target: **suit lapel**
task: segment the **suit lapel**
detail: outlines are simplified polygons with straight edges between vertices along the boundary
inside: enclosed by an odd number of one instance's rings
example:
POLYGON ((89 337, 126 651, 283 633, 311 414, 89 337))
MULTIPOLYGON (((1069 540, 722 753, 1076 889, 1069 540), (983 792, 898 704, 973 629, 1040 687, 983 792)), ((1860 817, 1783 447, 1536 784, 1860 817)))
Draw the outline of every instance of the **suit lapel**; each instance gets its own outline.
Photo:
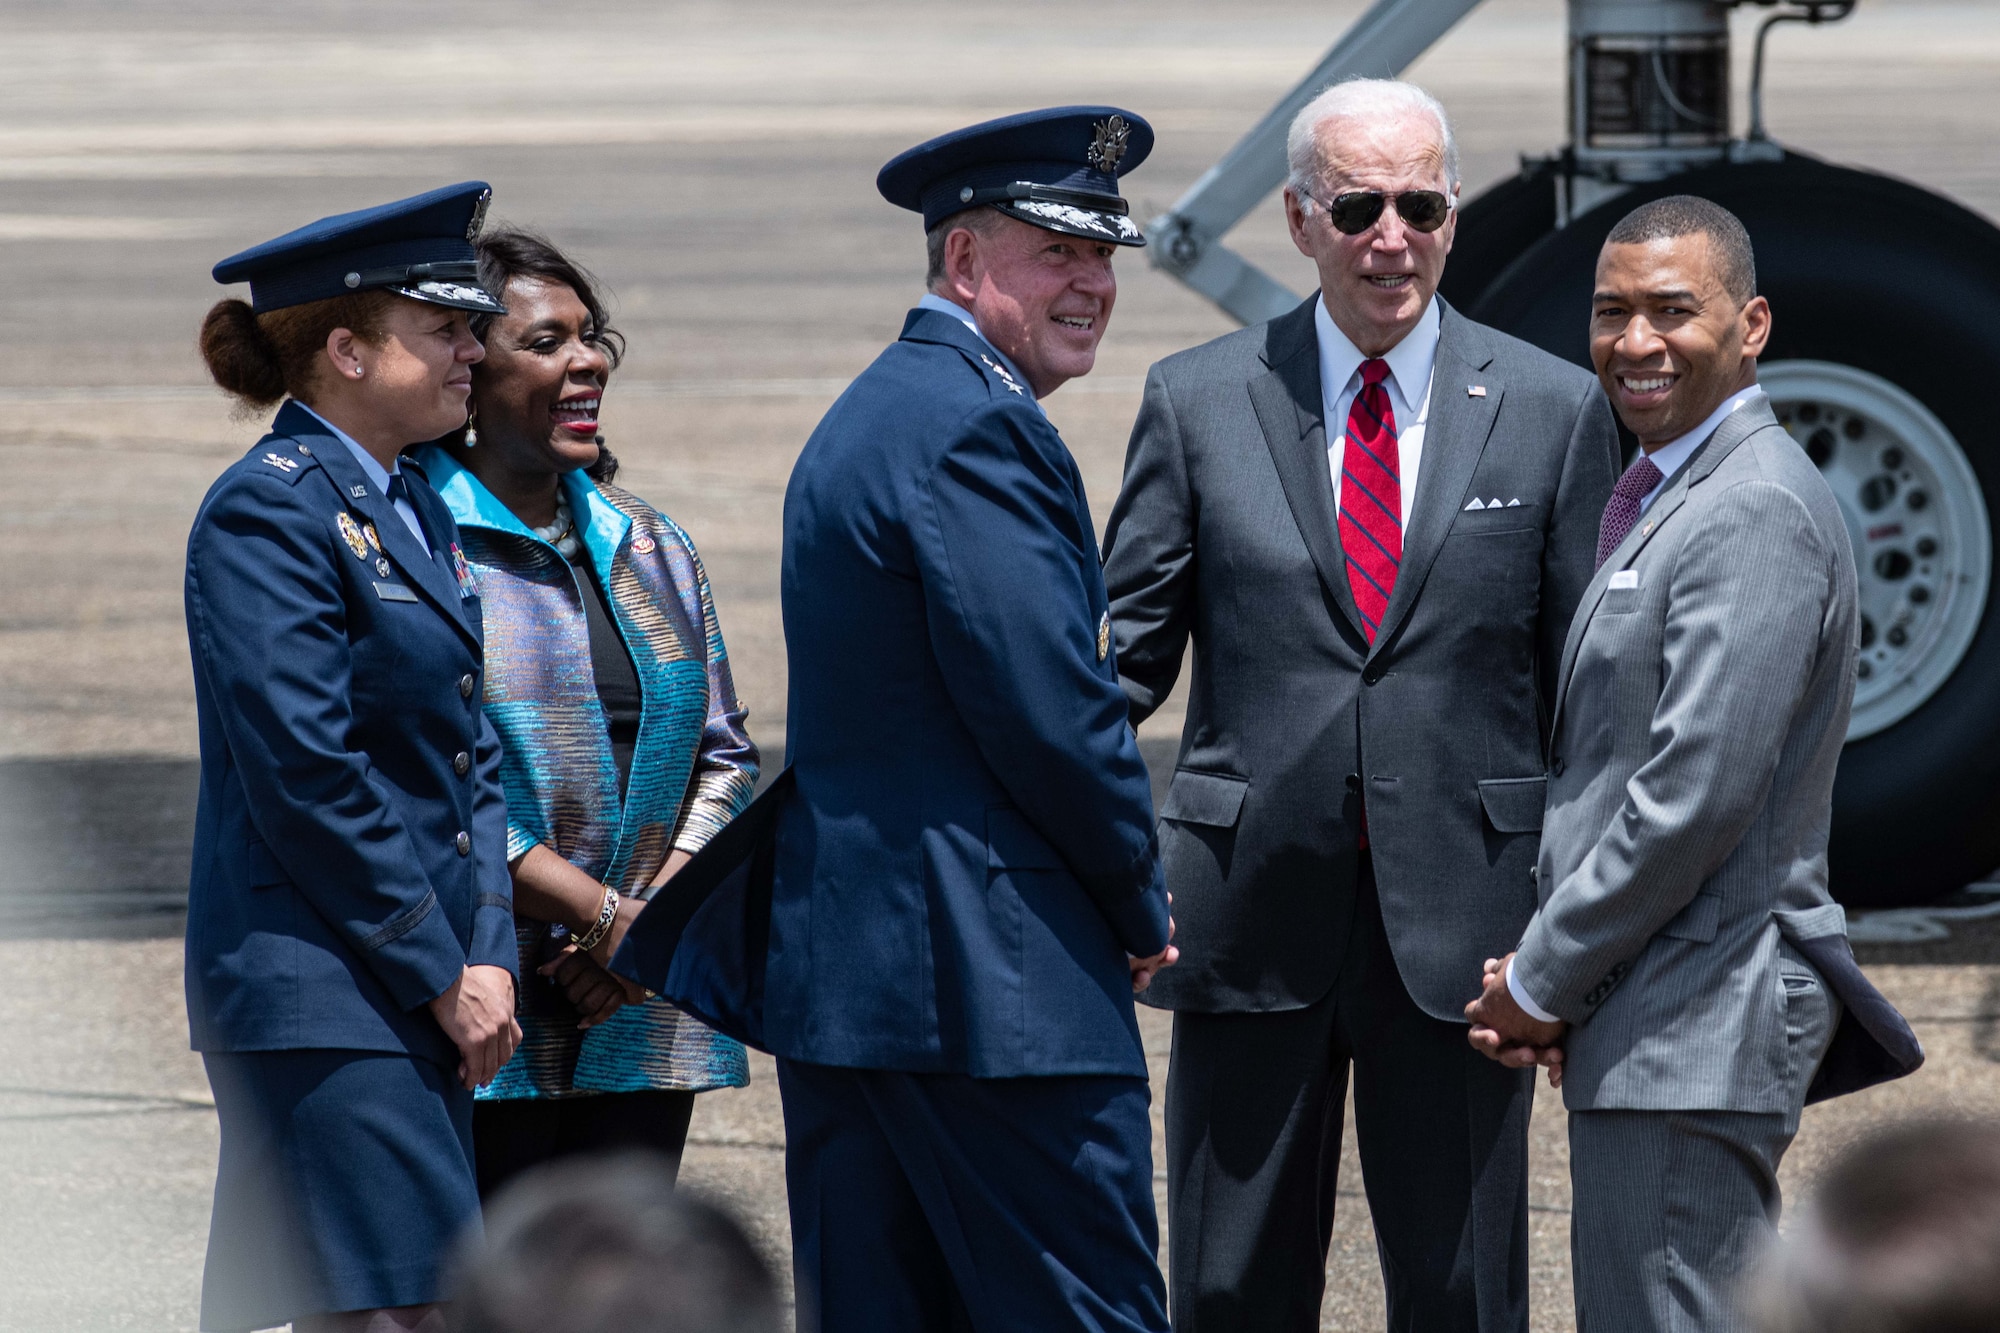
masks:
POLYGON ((1476 327, 1440 301, 1442 318, 1429 395, 1429 408, 1415 495, 1394 588, 1372 651, 1379 651, 1388 643, 1414 603, 1463 503, 1499 410, 1505 387, 1483 373, 1493 359, 1476 327), (1487 395, 1475 399, 1464 392, 1464 385, 1483 382, 1487 395))
POLYGON ((1317 296, 1269 325, 1265 358, 1269 371, 1248 381, 1248 393, 1285 494, 1319 576, 1354 633, 1360 637, 1363 622, 1354 601, 1341 550, 1327 452, 1323 404, 1312 309, 1317 296))
MULTIPOLYGON (((455 579, 430 556, 385 495, 381 494, 341 441, 322 430, 314 430, 320 442, 314 446, 322 468, 338 490, 343 503, 372 523, 381 543, 382 554, 412 587, 423 593, 476 646, 479 637, 465 617, 455 579)), ((436 525, 433 514, 419 507, 420 518, 432 523, 435 534, 441 541, 449 530, 436 525)), ((319 425, 308 416, 307 420, 314 428, 319 425)))
POLYGON ((1724 419, 1711 436, 1684 465, 1668 487, 1603 563, 1587 586, 1566 637, 1552 716, 1551 736, 1561 719, 1568 685, 1583 638, 1614 573, 1630 566, 1649 542, 1684 505, 1692 487, 1705 480, 1738 445, 1761 428, 1778 425, 1766 399, 1747 403, 1724 419))

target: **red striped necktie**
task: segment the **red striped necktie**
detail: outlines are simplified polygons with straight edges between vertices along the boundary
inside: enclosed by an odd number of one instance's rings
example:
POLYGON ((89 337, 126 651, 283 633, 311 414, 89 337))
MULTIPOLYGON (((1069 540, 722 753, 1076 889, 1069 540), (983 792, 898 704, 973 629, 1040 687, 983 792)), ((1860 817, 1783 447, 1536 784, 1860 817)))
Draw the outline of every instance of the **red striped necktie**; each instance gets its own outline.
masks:
POLYGON ((1396 423, 1384 381, 1390 369, 1384 359, 1365 360, 1360 369, 1363 383, 1350 408, 1342 457, 1342 482, 1339 500, 1339 535, 1353 595, 1369 642, 1374 642, 1393 589, 1402 553, 1400 466, 1396 423))

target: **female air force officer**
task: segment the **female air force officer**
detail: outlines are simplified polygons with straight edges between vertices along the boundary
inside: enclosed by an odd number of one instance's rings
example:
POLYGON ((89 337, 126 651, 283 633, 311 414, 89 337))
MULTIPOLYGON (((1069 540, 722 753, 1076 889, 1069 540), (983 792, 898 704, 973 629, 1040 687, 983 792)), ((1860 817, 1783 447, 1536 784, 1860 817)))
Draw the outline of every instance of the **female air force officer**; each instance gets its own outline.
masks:
POLYGON ((490 190, 477 181, 316 223, 221 262, 216 280, 250 282, 252 302, 220 301, 203 322, 201 349, 216 383, 251 407, 285 401, 270 431, 207 493, 190 536, 184 599, 198 704, 202 778, 187 930, 186 987, 194 1048, 202 1053, 220 1113, 221 1149, 203 1295, 202 1328, 238 1331, 291 1323, 303 1333, 442 1329, 440 1272, 453 1240, 478 1214, 471 1141, 473 1094, 513 1053, 516 956, 497 739, 481 714, 481 606, 448 509, 400 450, 463 425, 478 346, 466 312, 502 310, 478 284, 472 246, 490 190))

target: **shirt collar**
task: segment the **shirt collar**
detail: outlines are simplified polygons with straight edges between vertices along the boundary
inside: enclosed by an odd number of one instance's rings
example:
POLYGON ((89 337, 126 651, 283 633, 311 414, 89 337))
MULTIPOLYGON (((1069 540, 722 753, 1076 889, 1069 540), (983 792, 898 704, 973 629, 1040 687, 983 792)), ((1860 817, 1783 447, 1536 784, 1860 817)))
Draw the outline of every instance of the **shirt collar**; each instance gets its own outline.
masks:
POLYGON ((1727 417, 1739 408, 1764 396, 1762 386, 1753 384, 1728 398, 1692 430, 1647 455, 1662 474, 1662 486, 1684 466, 1696 450, 1711 436, 1727 417))
POLYGON ((391 475, 400 471, 400 464, 390 471, 385 471, 377 460, 362 446, 344 431, 309 406, 294 399, 298 406, 310 414, 347 447, 374 485, 379 494, 387 495, 391 475))
MULTIPOLYGON (((1420 412, 1431 380, 1439 338, 1441 319, 1437 299, 1431 298, 1418 322, 1384 357, 1403 403, 1420 412)), ((1329 399, 1342 392, 1367 358, 1330 317, 1323 293, 1313 307, 1324 393, 1329 399)))
POLYGON ((1029 382, 1016 365, 987 338, 979 328, 971 312, 954 302, 935 293, 926 292, 917 303, 917 308, 947 315, 958 320, 987 346, 1007 369, 1008 373, 1023 386, 1032 390, 1029 382))

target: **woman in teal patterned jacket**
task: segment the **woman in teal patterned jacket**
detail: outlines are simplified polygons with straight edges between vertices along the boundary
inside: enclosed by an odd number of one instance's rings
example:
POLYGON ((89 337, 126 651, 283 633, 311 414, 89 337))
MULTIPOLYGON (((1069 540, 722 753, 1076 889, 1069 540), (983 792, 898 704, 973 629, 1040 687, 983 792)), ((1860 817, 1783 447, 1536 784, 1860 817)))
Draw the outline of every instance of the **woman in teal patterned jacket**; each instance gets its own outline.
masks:
POLYGON ((478 242, 481 279, 509 308, 478 330, 488 352, 474 375, 471 424, 463 439, 430 444, 417 456, 452 512, 485 609, 486 713, 500 735, 521 965, 523 1039, 514 1057, 478 1095, 473 1129, 482 1197, 528 1166, 569 1153, 642 1145, 679 1159, 697 1091, 747 1082, 744 1048, 603 970, 642 902, 751 799, 759 764, 732 681, 705 573, 686 533, 639 498, 609 483, 616 465, 596 432, 599 401, 622 348, 588 275, 542 238, 503 229, 478 242))

